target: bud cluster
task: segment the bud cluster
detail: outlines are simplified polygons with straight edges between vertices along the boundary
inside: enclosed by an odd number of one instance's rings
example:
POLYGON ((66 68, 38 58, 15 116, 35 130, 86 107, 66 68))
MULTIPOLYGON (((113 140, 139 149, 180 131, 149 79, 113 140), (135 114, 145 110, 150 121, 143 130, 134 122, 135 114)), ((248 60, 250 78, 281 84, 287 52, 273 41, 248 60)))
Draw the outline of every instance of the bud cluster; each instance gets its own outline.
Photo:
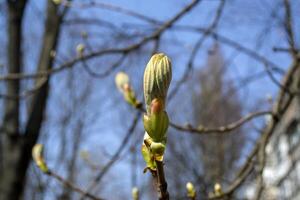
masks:
POLYGON ((165 149, 167 137, 167 131, 169 124, 169 119, 166 111, 165 110, 167 92, 171 81, 172 76, 172 72, 171 63, 168 57, 161 53, 153 55, 145 69, 144 76, 144 94, 146 105, 146 113, 143 118, 144 127, 146 132, 145 131, 144 142, 142 148, 142 153, 145 160, 149 169, 155 170, 155 160, 162 161, 165 149))

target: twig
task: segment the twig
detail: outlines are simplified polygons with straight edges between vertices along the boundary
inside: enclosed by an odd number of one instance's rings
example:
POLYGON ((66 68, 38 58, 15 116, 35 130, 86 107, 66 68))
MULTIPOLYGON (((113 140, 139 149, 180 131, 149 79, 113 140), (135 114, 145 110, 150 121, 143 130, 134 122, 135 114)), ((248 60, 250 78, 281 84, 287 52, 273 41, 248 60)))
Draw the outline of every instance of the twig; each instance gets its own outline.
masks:
POLYGON ((86 194, 84 195, 90 198, 90 199, 97 200, 104 200, 101 198, 99 198, 89 193, 88 193, 75 185, 72 183, 64 179, 64 178, 57 174, 52 171, 47 172, 49 173, 45 173, 48 175, 55 178, 57 180, 64 185, 77 192, 81 194, 86 194))
POLYGON ((139 42, 123 48, 118 48, 106 49, 95 52, 90 53, 90 54, 75 58, 74 59, 63 64, 56 68, 51 69, 42 71, 37 73, 11 73, 4 76, 0 76, 0 81, 22 79, 29 79, 41 77, 60 72, 66 69, 71 67, 78 62, 83 61, 81 60, 86 60, 101 56, 108 54, 121 54, 130 52, 139 48, 143 45, 152 40, 157 38, 159 36, 166 30, 170 27, 178 20, 194 7, 201 1, 199 0, 193 0, 192 2, 185 7, 178 13, 172 18, 170 20, 163 24, 155 31, 149 36, 145 37, 139 42))
POLYGON ((157 161, 156 159, 155 164, 156 162, 156 166, 157 180, 156 178, 157 184, 157 189, 159 196, 159 200, 169 200, 169 194, 167 188, 168 185, 167 184, 165 177, 163 163, 162 161, 157 161))
POLYGON ((240 127, 247 122, 257 117, 267 115, 272 115, 272 112, 270 111, 261 111, 257 112, 251 113, 233 123, 229 124, 228 125, 215 128, 211 128, 201 127, 197 128, 190 126, 192 125, 182 126, 178 125, 171 122, 170 123, 171 126, 176 129, 181 131, 185 131, 187 132, 201 134, 218 133, 220 134, 227 133, 236 129, 240 127))
MULTIPOLYGON (((116 152, 111 158, 109 161, 96 176, 92 181, 88 187, 87 192, 89 192, 93 190, 101 180, 104 176, 115 163, 118 159, 121 153, 126 146, 126 145, 128 142, 130 137, 134 132, 135 129, 137 125, 137 123, 142 113, 138 112, 135 117, 124 138, 120 146, 116 152)), ((85 192, 81 197, 80 199, 84 199, 85 195, 86 197, 85 192)))
POLYGON ((13 100, 26 98, 32 95, 36 92, 40 90, 46 83, 48 80, 48 78, 46 77, 38 83, 31 89, 25 91, 18 95, 2 94, 0 94, 0 98, 13 99, 13 100))

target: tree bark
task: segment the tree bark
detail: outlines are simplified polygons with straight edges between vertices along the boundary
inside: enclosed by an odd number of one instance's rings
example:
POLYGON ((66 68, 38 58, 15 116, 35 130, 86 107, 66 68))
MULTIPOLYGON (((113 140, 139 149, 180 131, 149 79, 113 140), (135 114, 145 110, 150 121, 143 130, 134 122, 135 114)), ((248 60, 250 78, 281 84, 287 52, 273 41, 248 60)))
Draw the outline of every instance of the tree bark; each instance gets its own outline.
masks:
MULTIPOLYGON (((4 115, 3 127, 1 132, 2 152, 2 166, 0 180, 0 184, 1 190, 0 195, 0 199, 18 200, 22 198, 22 195, 26 178, 26 174, 31 158, 31 150, 33 146, 37 141, 42 123, 48 97, 49 84, 48 77, 37 78, 35 84, 39 84, 41 80, 45 82, 43 85, 32 97, 29 108, 26 126, 24 132, 20 133, 19 128, 19 100, 6 100, 6 109, 4 115)), ((8 33, 9 37, 9 41, 8 46, 10 63, 9 68, 10 68, 9 73, 20 73, 21 59, 21 45, 22 37, 21 24, 26 0, 21 0, 17 1, 8 1, 9 9, 9 29, 8 33), (23 6, 18 5, 23 3, 23 6)), ((45 29, 39 62, 37 69, 38 72, 52 68, 53 59, 50 55, 50 52, 56 48, 61 19, 61 15, 59 15, 57 6, 50 0, 48 0, 47 11, 47 16, 45 24, 45 29)), ((7 83, 7 89, 10 94, 19 95, 19 81, 12 81, 7 83)))
MULTIPOLYGON (((4 112, 3 121, 0 133, 1 151, 0 183, 0 199, 14 199, 15 193, 14 191, 22 191, 22 182, 18 181, 17 173, 14 171, 18 171, 19 166, 15 166, 15 161, 20 159, 20 151, 19 147, 20 143, 19 136, 20 138, 19 125, 19 99, 4 99, 4 112), (14 168, 15 170, 6 170, 14 168)), ((21 73, 22 57, 22 51, 21 47, 22 39, 22 26, 23 14, 27 0, 11 1, 7 0, 8 9, 7 28, 8 40, 7 51, 8 73, 21 73)), ((17 96, 19 93, 20 85, 19 80, 11 80, 6 83, 6 88, 7 94, 17 96)))

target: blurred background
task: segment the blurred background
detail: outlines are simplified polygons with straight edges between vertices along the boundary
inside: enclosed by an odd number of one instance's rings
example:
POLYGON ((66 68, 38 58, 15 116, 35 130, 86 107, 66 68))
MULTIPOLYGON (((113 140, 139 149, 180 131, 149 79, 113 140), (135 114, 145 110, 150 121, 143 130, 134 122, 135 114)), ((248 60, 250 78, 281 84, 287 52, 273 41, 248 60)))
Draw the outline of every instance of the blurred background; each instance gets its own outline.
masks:
POLYGON ((143 74, 145 66, 153 53, 162 52, 169 56, 172 62, 173 76, 168 96, 167 111, 172 124, 168 131, 168 141, 164 161, 170 199, 186 199, 186 182, 192 182, 197 192, 197 199, 210 199, 214 193, 215 184, 220 184, 224 193, 220 199, 300 199, 300 126, 299 73, 300 23, 300 0, 294 0, 154 0, 150 1, 132 0, 72 0, 0 0, 0 172, 0 199, 70 200, 87 198, 55 179, 42 173, 31 160, 31 149, 36 142, 45 145, 45 159, 50 169, 83 190, 105 199, 130 199, 133 186, 139 189, 140 199, 157 199, 156 189, 150 173, 143 173, 145 166, 140 150, 143 140, 144 130, 140 111, 127 104, 115 85, 115 74, 121 70, 130 76, 132 86, 139 100, 143 102, 143 74))

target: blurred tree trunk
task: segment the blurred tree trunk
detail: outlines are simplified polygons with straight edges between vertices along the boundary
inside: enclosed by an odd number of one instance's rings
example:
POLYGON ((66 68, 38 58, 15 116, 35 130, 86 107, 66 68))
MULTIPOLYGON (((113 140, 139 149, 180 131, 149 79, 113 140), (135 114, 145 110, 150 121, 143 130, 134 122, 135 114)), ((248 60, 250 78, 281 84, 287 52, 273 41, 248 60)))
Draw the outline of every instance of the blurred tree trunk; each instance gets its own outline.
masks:
MULTIPOLYGON (((200 73, 200 94, 195 94, 194 99, 194 103, 195 107, 194 112, 194 118, 197 125, 203 125, 206 127, 218 127, 235 121, 241 117, 242 106, 237 97, 234 86, 230 80, 225 80, 226 76, 226 66, 221 52, 218 43, 215 43, 212 50, 209 53, 206 66, 204 68, 200 73)), ((211 188, 215 182, 226 183, 226 178, 229 178, 231 173, 233 173, 235 164, 240 156, 242 147, 245 139, 240 130, 235 130, 233 134, 213 135, 199 137, 198 141, 194 139, 195 145, 199 147, 201 164, 203 169, 203 172, 206 182, 211 184, 211 188)))
MULTIPOLYGON (((19 100, 6 99, 5 104, 5 110, 1 133, 1 144, 2 162, 0 178, 0 184, 1 190, 0 195, 0 199, 10 200, 21 199, 25 181, 26 179, 26 174, 31 158, 31 151, 32 147, 36 142, 39 135, 47 100, 48 94, 49 84, 47 79, 44 77, 36 80, 35 84, 40 84, 42 80, 45 82, 43 85, 32 97, 28 114, 27 121, 24 132, 19 130, 19 100)), ((20 0, 18 1, 7 1, 9 14, 8 21, 8 35, 9 39, 8 46, 8 51, 9 73, 20 73, 22 64, 21 44, 22 42, 22 25, 23 13, 25 8, 26 0, 20 0)), ((48 0, 47 11, 47 18, 45 24, 45 29, 37 71, 43 71, 51 68, 53 59, 50 55, 51 50, 55 50, 60 26, 61 17, 58 12, 57 6, 50 0, 48 0)), ((18 95, 19 93, 20 82, 16 80, 7 83, 7 93, 10 95, 18 95)))

